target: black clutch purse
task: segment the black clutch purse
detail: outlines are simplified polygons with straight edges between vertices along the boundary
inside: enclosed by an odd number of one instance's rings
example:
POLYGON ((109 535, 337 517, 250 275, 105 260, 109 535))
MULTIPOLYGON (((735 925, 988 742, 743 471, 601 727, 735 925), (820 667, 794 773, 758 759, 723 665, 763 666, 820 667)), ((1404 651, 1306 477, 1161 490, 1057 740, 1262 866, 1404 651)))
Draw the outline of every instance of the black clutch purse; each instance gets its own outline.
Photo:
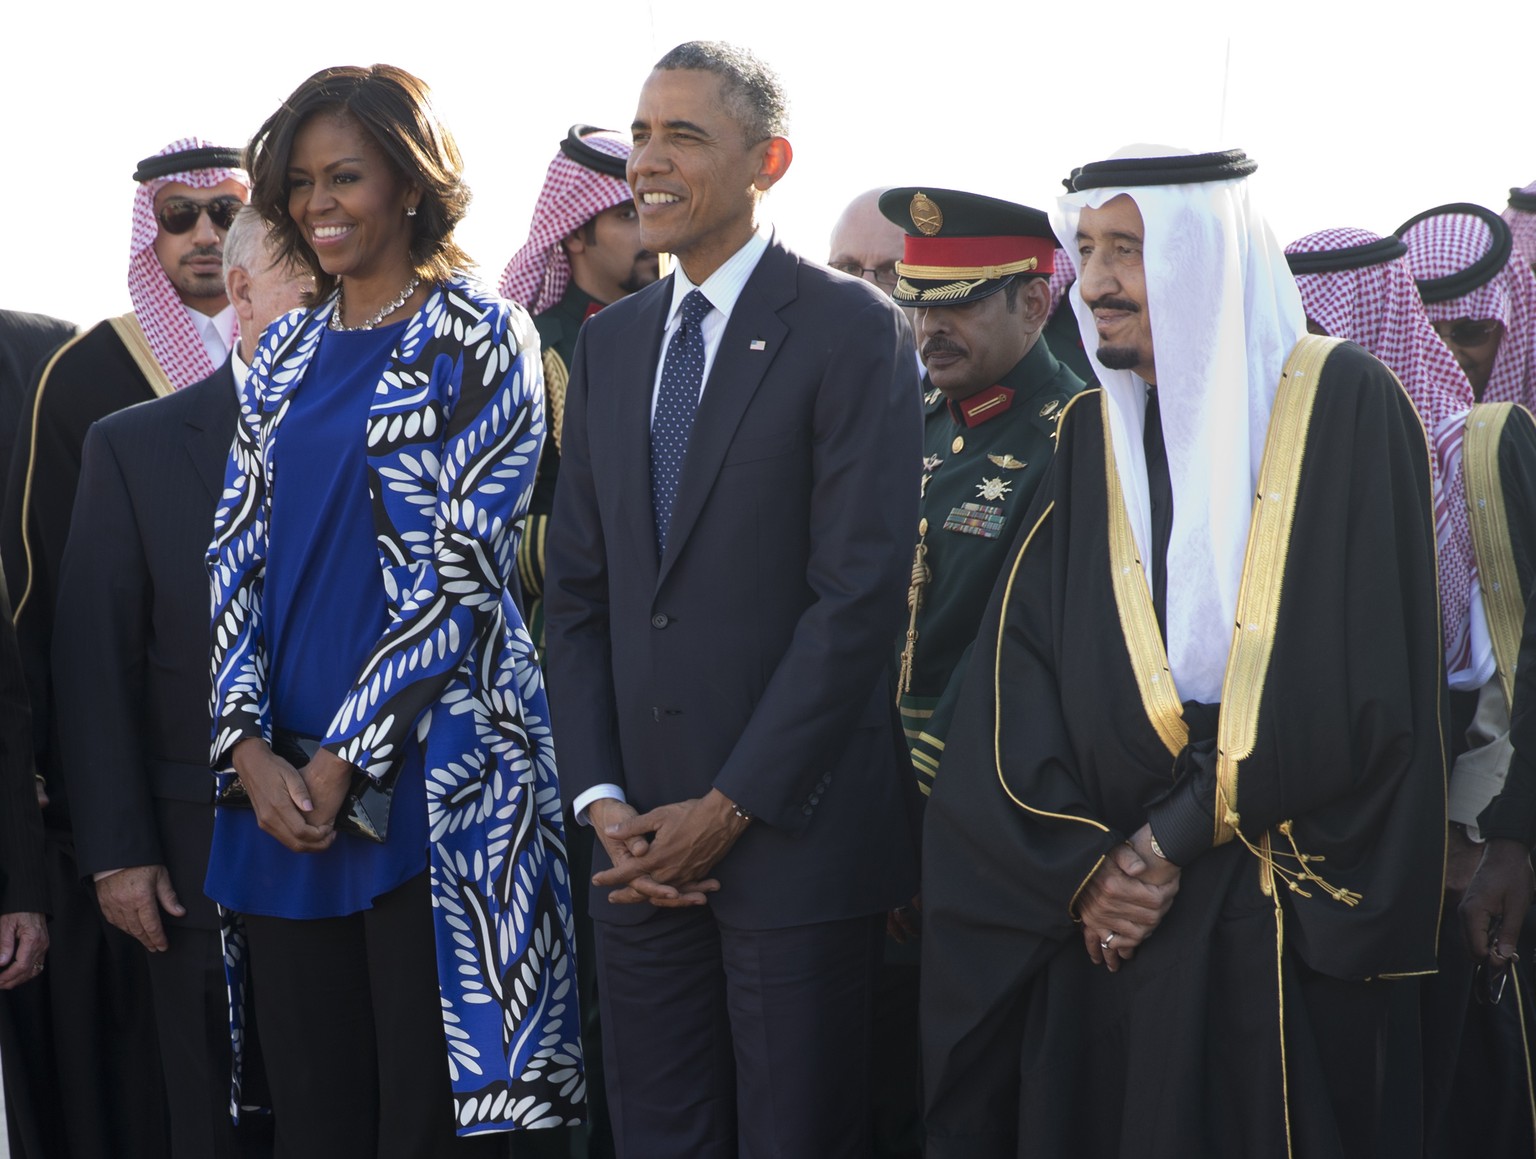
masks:
MULTIPOLYGON (((399 769, 398 764, 377 782, 360 771, 353 772, 350 786, 336 818, 335 825, 338 831, 350 833, 381 844, 387 839, 391 806, 399 769)), ((276 729, 271 742, 272 751, 297 768, 306 766, 320 747, 321 739, 276 729)), ((216 797, 216 804, 221 807, 252 808, 252 803, 239 777, 233 777, 227 788, 216 797)))

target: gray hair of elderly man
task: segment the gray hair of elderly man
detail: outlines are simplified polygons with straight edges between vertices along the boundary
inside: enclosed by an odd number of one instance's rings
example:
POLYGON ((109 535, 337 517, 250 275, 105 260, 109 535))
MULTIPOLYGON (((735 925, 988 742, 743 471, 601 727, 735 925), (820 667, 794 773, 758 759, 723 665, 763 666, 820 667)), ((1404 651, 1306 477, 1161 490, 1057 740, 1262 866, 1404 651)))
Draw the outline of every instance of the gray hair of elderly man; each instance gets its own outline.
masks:
POLYGON ((274 256, 267 246, 268 225, 254 207, 247 205, 240 209, 226 234, 223 248, 222 271, 226 281, 231 269, 240 268, 252 274, 260 273, 272 263, 274 256))

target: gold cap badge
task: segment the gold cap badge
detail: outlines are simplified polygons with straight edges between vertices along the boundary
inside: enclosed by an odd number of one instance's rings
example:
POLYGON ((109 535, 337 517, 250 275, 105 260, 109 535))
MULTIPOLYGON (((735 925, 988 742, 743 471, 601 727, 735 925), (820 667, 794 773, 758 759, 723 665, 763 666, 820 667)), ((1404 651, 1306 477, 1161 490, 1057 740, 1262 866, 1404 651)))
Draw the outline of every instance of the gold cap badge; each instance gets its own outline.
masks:
POLYGON ((910 203, 910 214, 914 224, 924 236, 933 236, 939 233, 943 225, 943 214, 938 205, 923 193, 920 192, 914 195, 910 203))

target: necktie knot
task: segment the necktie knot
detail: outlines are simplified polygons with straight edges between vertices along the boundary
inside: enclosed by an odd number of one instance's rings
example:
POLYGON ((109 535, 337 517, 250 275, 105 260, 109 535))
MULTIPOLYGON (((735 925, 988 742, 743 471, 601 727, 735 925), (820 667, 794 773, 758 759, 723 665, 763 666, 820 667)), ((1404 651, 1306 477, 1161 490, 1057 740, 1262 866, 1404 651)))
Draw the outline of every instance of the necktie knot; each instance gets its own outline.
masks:
POLYGON ((681 307, 683 323, 698 326, 713 308, 712 304, 702 291, 696 288, 688 293, 683 300, 681 307))

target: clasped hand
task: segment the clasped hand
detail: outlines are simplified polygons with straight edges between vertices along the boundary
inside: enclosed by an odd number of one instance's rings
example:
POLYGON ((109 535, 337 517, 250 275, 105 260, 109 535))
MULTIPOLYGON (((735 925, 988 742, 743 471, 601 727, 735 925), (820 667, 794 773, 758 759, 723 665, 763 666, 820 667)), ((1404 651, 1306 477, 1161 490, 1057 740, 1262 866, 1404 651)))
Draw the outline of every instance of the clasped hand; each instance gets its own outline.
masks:
POLYGON ((1167 913, 1179 888, 1180 867, 1153 854, 1149 827, 1143 826, 1130 840, 1111 849, 1084 888, 1078 906, 1085 946, 1092 961, 1114 972, 1134 957, 1135 949, 1149 937, 1167 913))
POLYGON ((324 748, 319 750, 302 771, 274 753, 264 739, 248 738, 237 745, 232 754, 234 766, 250 798, 261 829, 295 852, 317 852, 328 848, 336 838, 335 821, 351 781, 352 766, 324 748))
POLYGON ((609 901, 620 904, 648 903, 666 908, 707 904, 707 895, 719 890, 719 882, 708 875, 750 823, 734 814, 729 799, 715 789, 703 797, 661 806, 642 815, 616 798, 594 801, 587 814, 614 866, 593 876, 594 885, 613 888, 609 901))

